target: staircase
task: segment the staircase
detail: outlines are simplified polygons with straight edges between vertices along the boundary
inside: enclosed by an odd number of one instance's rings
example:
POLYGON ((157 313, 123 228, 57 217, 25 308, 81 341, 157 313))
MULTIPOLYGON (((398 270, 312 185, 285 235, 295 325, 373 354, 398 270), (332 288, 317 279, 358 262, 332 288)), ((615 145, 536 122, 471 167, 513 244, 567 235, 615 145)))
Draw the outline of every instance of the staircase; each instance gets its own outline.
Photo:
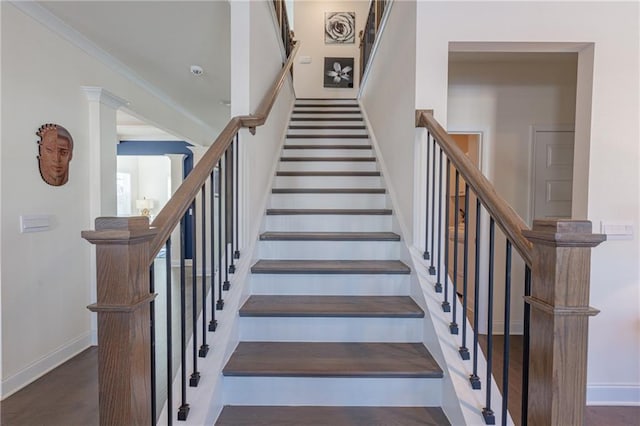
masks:
POLYGON ((400 236, 392 231, 392 212, 358 105, 355 100, 298 100, 295 106, 265 221, 265 232, 261 234, 258 246, 258 260, 252 267, 250 296, 240 311, 240 341, 224 369, 224 407, 216 425, 445 425, 449 423, 441 408, 443 372, 422 343, 424 313, 410 296, 410 268, 400 260, 400 236))

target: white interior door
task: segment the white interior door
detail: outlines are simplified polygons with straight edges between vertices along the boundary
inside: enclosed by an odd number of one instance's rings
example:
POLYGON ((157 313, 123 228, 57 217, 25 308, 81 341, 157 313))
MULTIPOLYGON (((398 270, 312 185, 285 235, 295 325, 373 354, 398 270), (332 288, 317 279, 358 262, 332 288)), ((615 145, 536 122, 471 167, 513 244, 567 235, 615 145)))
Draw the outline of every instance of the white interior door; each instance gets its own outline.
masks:
POLYGON ((561 217, 566 218, 571 217, 573 176, 574 140, 574 134, 573 127, 567 126, 566 127, 544 128, 533 128, 533 159, 532 218, 537 219, 553 217, 561 217))

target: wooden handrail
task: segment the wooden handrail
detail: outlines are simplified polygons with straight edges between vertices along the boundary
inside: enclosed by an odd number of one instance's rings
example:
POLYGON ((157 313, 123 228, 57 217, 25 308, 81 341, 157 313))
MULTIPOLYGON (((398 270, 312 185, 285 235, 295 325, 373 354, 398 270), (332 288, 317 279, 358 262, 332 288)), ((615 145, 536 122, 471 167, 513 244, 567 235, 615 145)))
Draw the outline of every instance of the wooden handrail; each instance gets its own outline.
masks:
POLYGON ((487 210, 520 254, 527 265, 532 266, 532 245, 523 234, 523 230, 528 232, 529 228, 525 222, 497 192, 489 181, 458 147, 454 140, 440 125, 430 112, 419 110, 416 113, 416 127, 425 127, 437 141, 447 156, 464 179, 474 191, 487 210))
POLYGON ((300 45, 297 41, 287 61, 282 68, 273 84, 259 105, 255 114, 232 117, 223 130, 160 212, 150 225, 158 230, 150 246, 150 258, 149 265, 162 248, 172 232, 186 212, 210 175, 218 161, 230 145, 236 133, 242 128, 249 128, 254 135, 255 128, 264 124, 273 106, 289 72, 300 45))

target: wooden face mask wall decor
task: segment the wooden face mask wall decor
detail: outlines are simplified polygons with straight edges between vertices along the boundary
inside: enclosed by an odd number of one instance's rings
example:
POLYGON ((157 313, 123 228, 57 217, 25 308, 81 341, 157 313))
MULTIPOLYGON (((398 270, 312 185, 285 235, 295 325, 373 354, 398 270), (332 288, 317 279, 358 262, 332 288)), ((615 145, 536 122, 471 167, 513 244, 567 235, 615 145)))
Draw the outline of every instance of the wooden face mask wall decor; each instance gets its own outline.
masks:
POLYGON ((48 184, 54 186, 62 186, 68 181, 69 163, 72 159, 73 147, 73 140, 69 132, 63 127, 56 124, 45 124, 41 126, 36 134, 40 137, 38 144, 38 157, 39 169, 42 179, 48 184))

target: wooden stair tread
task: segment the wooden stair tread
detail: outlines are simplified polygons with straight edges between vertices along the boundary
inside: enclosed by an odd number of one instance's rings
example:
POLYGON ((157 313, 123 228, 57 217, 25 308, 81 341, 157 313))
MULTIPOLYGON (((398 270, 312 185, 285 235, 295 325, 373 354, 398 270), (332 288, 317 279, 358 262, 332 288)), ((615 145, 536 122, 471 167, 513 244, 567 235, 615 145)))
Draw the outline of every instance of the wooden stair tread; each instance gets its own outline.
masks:
POLYGON ((251 295, 240 310, 240 317, 334 317, 357 318, 424 318, 424 313, 411 297, 407 296, 309 296, 251 295))
POLYGON ((288 139, 296 138, 303 139, 367 139, 370 137, 366 134, 287 134, 286 137, 288 139))
POLYGON ((261 259, 251 267, 251 273, 293 274, 410 274, 410 268, 405 264, 398 260, 277 260, 261 259))
POLYGON ((443 378, 442 370, 422 343, 381 343, 341 342, 240 342, 223 370, 225 376, 295 377, 341 377, 396 378, 443 378))
POLYGON ((365 144, 357 145, 349 145, 345 144, 337 145, 339 144, 333 145, 311 144, 285 144, 282 149, 324 149, 328 150, 333 149, 372 149, 372 145, 363 145, 365 144))
POLYGON ((387 192, 384 188, 273 188, 271 193, 278 194, 383 194, 387 192))
POLYGON ((260 240, 271 241, 400 241, 400 235, 392 232, 265 232, 260 235, 260 240))
POLYGON ((267 215, 392 215, 392 209, 272 209, 274 208, 265 210, 267 215))
POLYGON ((327 162, 373 162, 377 161, 375 157, 281 157, 280 161, 289 162, 302 162, 306 161, 327 162))
POLYGON ((381 176, 381 173, 378 171, 278 171, 275 176, 319 176, 328 177, 339 176, 343 177, 350 176, 364 177, 375 176, 381 176))
POLYGON ((324 406, 313 407, 307 406, 224 406, 215 426, 358 426, 446 426, 450 424, 442 409, 438 407, 346 407, 324 406))

